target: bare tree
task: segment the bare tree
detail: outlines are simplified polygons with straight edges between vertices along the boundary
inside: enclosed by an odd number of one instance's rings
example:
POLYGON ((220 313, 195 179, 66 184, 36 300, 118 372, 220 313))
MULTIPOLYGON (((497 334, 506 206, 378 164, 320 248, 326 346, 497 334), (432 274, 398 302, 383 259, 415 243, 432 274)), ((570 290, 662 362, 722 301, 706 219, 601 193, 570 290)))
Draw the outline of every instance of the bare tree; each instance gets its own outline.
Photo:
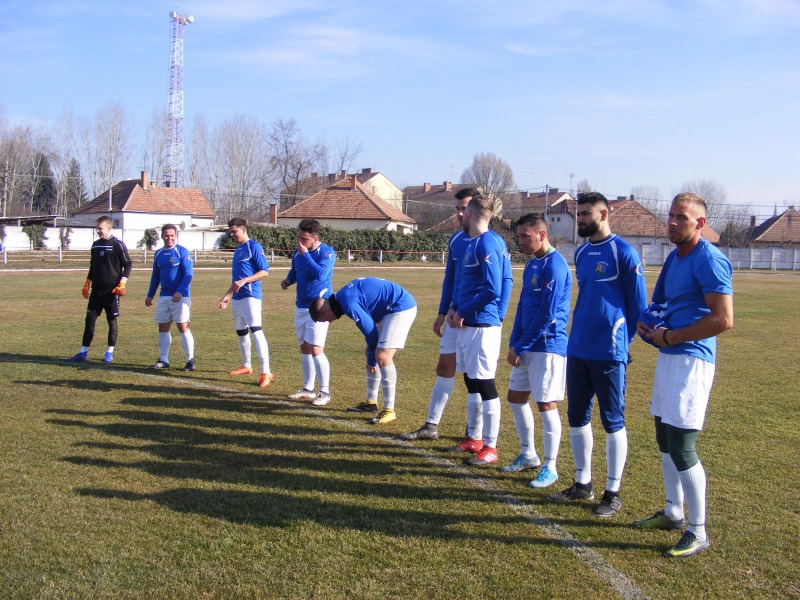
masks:
POLYGON ((131 134, 132 129, 131 122, 122 104, 111 101, 96 111, 94 122, 84 118, 80 126, 81 151, 89 182, 92 198, 112 187, 120 176, 129 171, 133 145, 131 134))
POLYGON ((502 216, 504 199, 515 186, 513 172, 510 166, 503 160, 490 152, 485 153, 481 152, 474 155, 472 164, 463 171, 459 182, 477 184, 484 194, 491 198, 495 205, 495 216, 502 216))
POLYGON ((168 141, 168 116, 163 107, 156 105, 152 110, 145 123, 145 133, 142 160, 142 169, 150 173, 150 180, 155 183, 163 181, 165 166, 165 154, 168 141))
POLYGON ((639 185, 632 187, 630 193, 639 204, 653 214, 662 219, 666 218, 665 204, 659 188, 651 185, 639 185))
POLYGON ((208 147, 209 137, 208 127, 205 117, 198 113, 192 119, 186 139, 186 155, 188 159, 187 186, 191 188, 210 187, 212 182, 208 147))
POLYGON ((328 163, 329 149, 321 142, 309 143, 304 137, 295 119, 289 120, 279 120, 272 124, 268 142, 271 153, 270 162, 270 174, 276 190, 286 206, 291 206, 310 194, 317 192, 319 183, 311 182, 309 188, 308 181, 313 172, 320 173, 328 163))
POLYGON ((594 191, 593 187, 586 178, 579 180, 576 189, 576 194, 581 193, 590 192, 594 191))
POLYGON ((746 231, 752 209, 750 205, 732 205, 727 203, 727 195, 724 187, 711 180, 697 180, 683 183, 674 193, 692 192, 703 198, 707 206, 707 224, 719 233, 725 233, 725 243, 729 245, 743 245, 746 241, 746 231))

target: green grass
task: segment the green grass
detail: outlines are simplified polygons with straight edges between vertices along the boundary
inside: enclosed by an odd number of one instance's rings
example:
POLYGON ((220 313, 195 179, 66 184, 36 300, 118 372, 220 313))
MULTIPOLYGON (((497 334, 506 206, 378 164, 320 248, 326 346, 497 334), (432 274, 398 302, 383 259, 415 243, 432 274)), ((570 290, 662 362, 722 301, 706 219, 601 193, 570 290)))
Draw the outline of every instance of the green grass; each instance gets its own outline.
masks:
MULTIPOLYGON (((197 271, 192 296, 198 370, 193 373, 149 371, 158 353, 153 312, 143 306, 149 271, 135 270, 124 298, 116 360, 109 368, 100 364, 107 328, 101 317, 88 366, 64 365, 62 359, 78 350, 83 324, 82 274, 1 272, 2 337, 0 342, 0 596, 14 598, 150 597, 155 598, 453 598, 612 597, 640 593, 652 598, 800 596, 798 479, 795 472, 800 455, 797 343, 791 308, 800 291, 800 276, 785 274, 735 274, 735 328, 720 338, 717 374, 706 425, 697 445, 709 476, 708 525, 712 549, 690 560, 669 560, 661 553, 678 539, 674 532, 635 532, 628 524, 663 506, 660 465, 648 406, 656 351, 636 341, 628 381, 629 458, 623 485, 621 514, 606 522, 592 518, 589 505, 563 506, 545 502, 546 493, 526 488, 531 476, 468 468, 442 450, 464 431, 465 395, 461 381, 441 425, 442 441, 402 444, 392 435, 417 428, 425 419, 439 345, 430 328, 435 316, 442 270, 387 267, 338 269, 336 287, 359 275, 387 276, 410 289, 421 307, 406 349, 398 353, 398 420, 377 430, 343 409, 364 399, 363 338, 349 319, 332 324, 326 349, 332 363, 332 404, 322 410, 284 400, 301 385, 298 349, 292 333, 294 292, 278 289, 285 270, 277 269, 267 281, 264 317, 276 382, 264 393, 253 378, 231 378, 226 372, 240 362, 230 313, 215 308, 230 279, 226 270, 197 271)), ((510 461, 519 449, 511 413, 504 409, 499 448, 502 462, 510 461)), ((573 467, 565 423, 556 489, 570 485, 573 467)), ((595 414, 595 481, 605 480, 604 437, 595 414)), ((501 359, 497 385, 504 397, 510 368, 501 359)), ((184 362, 178 338, 173 329, 172 363, 184 362)))

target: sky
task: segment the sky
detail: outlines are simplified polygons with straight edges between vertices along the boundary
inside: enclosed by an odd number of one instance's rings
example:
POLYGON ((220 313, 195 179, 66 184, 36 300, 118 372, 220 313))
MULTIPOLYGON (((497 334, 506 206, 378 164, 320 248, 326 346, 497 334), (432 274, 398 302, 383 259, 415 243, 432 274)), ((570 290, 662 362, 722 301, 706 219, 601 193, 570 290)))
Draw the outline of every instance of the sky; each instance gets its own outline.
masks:
POLYGON ((726 191, 728 203, 751 206, 762 219, 790 205, 800 206, 800 0, 478 0, 370 0, 186 0, 181 6, 152 0, 101 2, 97 0, 0 0, 0 111, 9 125, 54 124, 67 106, 78 116, 90 117, 109 101, 120 102, 142 130, 154 107, 167 107, 171 34, 170 10, 195 17, 184 31, 184 109, 186 122, 201 114, 212 126, 239 113, 270 123, 278 119, 295 119, 307 137, 335 145, 347 139, 361 141, 363 149, 353 168, 374 167, 400 187, 457 180, 477 152, 492 152, 512 166, 518 190, 540 190, 546 185, 568 190, 584 179, 609 197, 629 194, 636 185, 656 188, 667 201, 687 182, 709 179, 726 191))

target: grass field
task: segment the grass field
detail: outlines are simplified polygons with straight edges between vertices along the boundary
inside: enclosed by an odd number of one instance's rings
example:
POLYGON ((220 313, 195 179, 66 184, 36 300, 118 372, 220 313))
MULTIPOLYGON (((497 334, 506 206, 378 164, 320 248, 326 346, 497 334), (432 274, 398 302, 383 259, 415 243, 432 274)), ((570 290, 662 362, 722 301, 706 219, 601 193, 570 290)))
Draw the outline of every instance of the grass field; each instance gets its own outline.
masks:
MULTIPOLYGON (((364 399, 363 338, 347 318, 331 325, 327 349, 332 364, 332 404, 320 410, 285 398, 301 385, 298 349, 292 333, 294 292, 278 289, 285 270, 277 269, 267 281, 264 317, 276 382, 264 393, 253 379, 226 375, 240 361, 230 314, 215 308, 230 279, 228 270, 197 270, 192 292, 198 370, 193 373, 148 371, 158 355, 153 311, 143 305, 150 272, 135 270, 124 299, 115 363, 101 365, 107 327, 101 317, 88 366, 63 364, 79 347, 85 303, 80 293, 85 271, 46 273, 0 272, 0 391, 0 598, 351 598, 799 597, 800 486, 796 468, 800 459, 798 342, 791 315, 800 290, 800 275, 736 273, 735 328, 720 338, 717 374, 707 422, 697 446, 709 476, 708 526, 711 550, 688 560, 667 559, 661 553, 679 538, 675 533, 633 531, 629 523, 663 507, 661 472, 648 405, 656 350, 636 341, 628 381, 629 458, 622 490, 623 510, 612 520, 593 519, 590 505, 553 505, 525 485, 533 476, 463 466, 459 457, 442 450, 464 431, 466 394, 460 381, 440 428, 443 440, 411 444, 399 441, 395 434, 417 428, 425 419, 439 343, 429 328, 435 316, 442 270, 383 267, 338 269, 335 285, 366 273, 391 278, 411 290, 421 307, 406 349, 398 353, 398 420, 378 429, 343 409, 364 399)), ((518 446, 511 412, 504 409, 499 449, 503 465, 517 454, 518 446)), ((595 413, 594 483, 601 489, 605 478, 604 437, 595 413)), ((565 422, 556 490, 572 483, 573 466, 565 422)), ((510 368, 501 360, 497 386, 504 398, 510 368)), ((184 363, 179 340, 173 329, 172 363, 184 363)), ((537 416, 537 447, 541 451, 541 427, 537 416)), ((658 273, 646 273, 651 287, 658 273)))

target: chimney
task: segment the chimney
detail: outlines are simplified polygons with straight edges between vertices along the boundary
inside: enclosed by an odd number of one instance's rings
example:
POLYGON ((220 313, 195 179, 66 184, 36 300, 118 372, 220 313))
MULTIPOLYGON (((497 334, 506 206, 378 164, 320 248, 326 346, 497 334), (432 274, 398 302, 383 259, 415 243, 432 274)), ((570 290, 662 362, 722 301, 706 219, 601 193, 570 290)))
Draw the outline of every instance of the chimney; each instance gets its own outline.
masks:
POLYGON ((269 223, 277 226, 278 218, 277 220, 278 208, 278 204, 274 202, 270 204, 269 211, 269 223))
POLYGON ((336 180, 336 175, 335 173, 331 173, 327 175, 328 184, 329 183, 334 183, 336 180))
MULTIPOLYGON (((352 191, 357 189, 357 174, 356 176, 355 174, 350 176, 351 187, 352 191)), ((343 171, 344 174, 347 171, 343 171)))
POLYGON ((753 227, 753 229, 756 225, 756 216, 754 215, 753 214, 750 218, 750 227, 753 227))
POLYGON ((372 173, 372 168, 363 168, 362 171, 362 175, 371 175, 372 173))
POLYGON ((427 182, 423 184, 423 192, 426 193, 430 191, 431 187, 430 183, 427 183, 427 182))
POLYGON ((140 178, 141 187, 146 190, 148 189, 148 175, 147 171, 143 170, 142 172, 141 170, 141 180, 140 178))
POLYGON ((311 174, 311 178, 315 180, 318 178, 318 173, 316 172, 312 172, 311 174))
POLYGON ((444 181, 443 184, 445 193, 451 190, 452 188, 452 183, 448 181, 444 181))
POLYGON ((340 173, 340 178, 342 178, 342 179, 347 177, 347 171, 346 169, 342 169, 340 173))

